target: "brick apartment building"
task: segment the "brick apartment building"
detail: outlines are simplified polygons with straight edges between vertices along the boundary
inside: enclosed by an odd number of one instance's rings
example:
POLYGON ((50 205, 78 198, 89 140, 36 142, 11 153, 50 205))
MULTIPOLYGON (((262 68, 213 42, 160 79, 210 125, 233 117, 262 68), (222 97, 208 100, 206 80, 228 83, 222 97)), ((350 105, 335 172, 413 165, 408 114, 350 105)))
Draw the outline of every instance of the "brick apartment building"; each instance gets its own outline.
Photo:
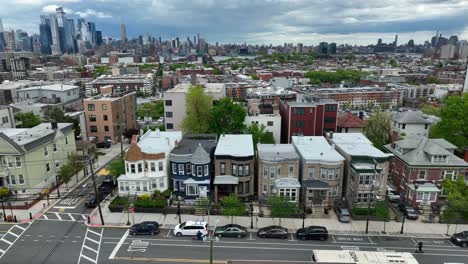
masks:
POLYGON ((282 143, 291 143, 291 137, 300 135, 307 136, 323 136, 327 132, 336 132, 338 109, 338 103, 334 100, 313 98, 312 100, 303 102, 293 102, 280 100, 280 112, 282 123, 281 135, 282 137, 282 143))
POLYGON ((86 91, 86 95, 89 96, 99 94, 100 88, 104 86, 112 85, 114 92, 126 92, 139 91, 144 93, 148 95, 152 95, 153 83, 153 74, 149 73, 150 74, 130 74, 113 76, 109 75, 103 75, 97 78, 91 82, 85 84, 86 91))
POLYGON ((111 86, 101 88, 101 95, 85 99, 83 101, 86 123, 86 129, 88 138, 97 141, 109 140, 115 142, 120 142, 120 138, 119 135, 124 133, 126 129, 136 128, 136 92, 122 93, 114 93, 111 86))

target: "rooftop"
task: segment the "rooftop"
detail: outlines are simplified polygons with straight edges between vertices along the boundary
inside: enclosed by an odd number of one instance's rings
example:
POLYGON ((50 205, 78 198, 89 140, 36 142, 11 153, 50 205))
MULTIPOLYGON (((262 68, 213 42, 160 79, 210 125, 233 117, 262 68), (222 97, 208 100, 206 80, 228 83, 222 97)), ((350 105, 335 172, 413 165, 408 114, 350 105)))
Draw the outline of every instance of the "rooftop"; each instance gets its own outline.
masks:
POLYGON ((339 112, 338 116, 337 125, 338 127, 347 128, 361 128, 365 127, 366 122, 357 116, 349 112, 339 112))
MULTIPOLYGON (((219 93, 224 91, 225 89, 225 84, 223 83, 202 83, 204 84, 199 84, 204 87, 204 91, 207 93, 219 93)), ((165 92, 180 93, 187 93, 189 89, 192 85, 191 83, 179 83, 173 88, 165 92)))
POLYGON ((258 155, 259 159, 266 161, 280 161, 297 160, 300 158, 292 144, 258 144, 257 147, 258 155))
POLYGON ((418 112, 411 111, 408 111, 404 112, 397 112, 392 115, 392 120, 393 120, 399 123, 414 124, 428 124, 432 123, 430 121, 426 119, 424 115, 418 112))
POLYGON ((327 162, 341 162, 345 160, 335 149, 334 147, 329 144, 325 137, 321 136, 293 136, 292 139, 293 144, 303 159, 310 161, 327 162))
POLYGON ((176 141, 179 142, 182 140, 182 131, 174 131, 170 132, 166 131, 153 131, 149 130, 143 136, 142 135, 138 144, 143 152, 148 153, 152 153, 169 152, 176 146, 176 141))
POLYGON ((373 146, 372 142, 366 137, 361 133, 333 133, 331 140, 345 152, 349 155, 354 156, 365 156, 377 158, 388 158, 394 155, 385 153, 373 146))
POLYGON ((254 156, 254 149, 252 135, 248 134, 240 135, 235 135, 230 134, 226 135, 221 135, 218 142, 215 152, 215 156, 226 156, 241 157, 254 156))
POLYGON ((79 87, 75 85, 59 84, 52 84, 48 85, 34 86, 30 87, 21 89, 21 91, 37 90, 41 90, 60 91, 66 91, 75 89, 79 89, 79 87))
POLYGON ((313 99, 311 100, 307 100, 295 102, 288 101, 287 104, 288 104, 292 107, 308 107, 320 105, 331 104, 337 104, 337 101, 332 99, 319 99, 313 100, 313 99))

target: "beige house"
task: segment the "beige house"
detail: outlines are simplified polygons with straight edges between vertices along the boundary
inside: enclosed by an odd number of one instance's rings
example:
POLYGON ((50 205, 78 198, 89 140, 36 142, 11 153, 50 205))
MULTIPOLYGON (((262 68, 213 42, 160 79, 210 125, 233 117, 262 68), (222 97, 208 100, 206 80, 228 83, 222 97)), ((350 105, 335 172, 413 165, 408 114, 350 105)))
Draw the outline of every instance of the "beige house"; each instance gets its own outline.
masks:
POLYGON ((291 202, 299 203, 300 191, 301 185, 299 181, 299 176, 300 158, 292 144, 257 144, 258 166, 258 198, 260 201, 265 200, 270 196, 281 196, 288 197, 291 202))

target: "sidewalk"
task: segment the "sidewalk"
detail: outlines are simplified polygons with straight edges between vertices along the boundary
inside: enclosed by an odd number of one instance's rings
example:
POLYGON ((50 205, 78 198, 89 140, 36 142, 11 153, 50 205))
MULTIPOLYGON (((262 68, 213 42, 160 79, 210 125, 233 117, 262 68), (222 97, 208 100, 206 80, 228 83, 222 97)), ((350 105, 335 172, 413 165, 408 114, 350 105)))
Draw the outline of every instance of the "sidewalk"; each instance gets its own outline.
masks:
MULTIPOLYGON (((386 235, 393 236, 403 236, 424 238, 446 238, 446 233, 451 234, 464 230, 468 230, 468 225, 450 225, 447 232, 447 224, 439 224, 423 223, 410 220, 406 220, 404 226, 404 233, 400 234, 402 223, 400 222, 391 221, 386 223, 386 235)), ((126 227, 128 218, 132 224, 144 221, 156 221, 164 228, 171 229, 178 224, 178 217, 176 214, 140 213, 129 214, 124 212, 120 213, 111 213, 108 208, 109 201, 102 204, 102 209, 105 226, 111 226, 126 227)), ((326 226, 331 234, 340 235, 365 235, 366 221, 362 221, 354 220, 350 223, 340 223, 334 214, 329 218, 311 218, 305 219, 305 226, 314 225, 326 226)), ((231 217, 221 216, 216 215, 210 216, 181 215, 182 222, 189 220, 201 220, 208 221, 210 227, 214 227, 215 219, 219 219, 218 226, 231 223, 231 217)), ((276 218, 261 217, 253 216, 253 230, 270 225, 276 225, 280 224, 280 220, 276 218)), ((281 225, 289 229, 290 232, 294 232, 298 229, 302 227, 302 219, 292 218, 282 218, 281 225)), ((384 222, 370 221, 368 235, 383 235, 384 222)), ((244 217, 234 217, 234 223, 244 226, 250 229, 251 217, 242 216, 244 217)), ((94 210, 92 224, 97 225, 101 224, 98 212, 94 210)))
MULTIPOLYGON (((57 204, 64 196, 75 188, 79 186, 86 178, 82 170, 78 175, 78 183, 76 180, 76 176, 73 177, 68 184, 68 189, 65 184, 59 185, 60 198, 58 198, 57 188, 49 193, 49 204, 46 198, 41 200, 27 210, 13 209, 13 215, 16 216, 18 222, 22 223, 30 221, 30 212, 34 219, 39 217, 45 212, 57 204)), ((115 144, 110 148, 106 150, 106 154, 98 157, 97 162, 93 165, 96 167, 95 172, 97 172, 106 165, 113 159, 120 154, 120 144, 115 144)), ((12 214, 10 209, 5 203, 5 210, 7 216, 12 214)), ((15 224, 15 222, 5 222, 1 221, 0 224, 15 224)), ((124 149, 128 148, 128 144, 124 144, 124 149)), ((98 149, 99 152, 103 150, 98 149)), ((90 175, 88 172, 88 176, 90 175)))

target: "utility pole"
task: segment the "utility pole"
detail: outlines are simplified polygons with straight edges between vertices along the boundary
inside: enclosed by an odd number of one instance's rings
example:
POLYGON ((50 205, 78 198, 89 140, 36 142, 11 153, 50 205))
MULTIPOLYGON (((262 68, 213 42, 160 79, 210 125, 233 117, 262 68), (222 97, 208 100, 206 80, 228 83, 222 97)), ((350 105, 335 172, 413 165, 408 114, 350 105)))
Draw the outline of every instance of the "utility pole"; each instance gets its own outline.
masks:
POLYGON ((89 162, 91 174, 93 182, 94 189, 96 197, 96 200, 100 217, 101 221, 101 224, 104 225, 104 221, 101 208, 101 201, 100 196, 98 192, 95 177, 95 175, 92 163, 92 159, 88 159, 90 158, 87 156, 86 157, 86 162, 89 162))

